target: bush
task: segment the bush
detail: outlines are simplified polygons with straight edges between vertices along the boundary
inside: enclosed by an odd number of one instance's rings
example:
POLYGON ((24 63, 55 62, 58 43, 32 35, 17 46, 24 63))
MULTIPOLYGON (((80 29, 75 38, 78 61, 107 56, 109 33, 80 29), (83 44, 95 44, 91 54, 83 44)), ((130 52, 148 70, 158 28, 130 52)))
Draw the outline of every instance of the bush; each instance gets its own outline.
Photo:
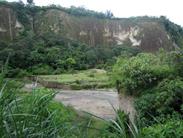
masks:
POLYGON ((55 75, 60 74, 64 72, 65 72, 65 70, 60 68, 58 68, 52 73, 55 75))
POLYGON ((92 73, 91 72, 88 76, 92 78, 94 78, 96 76, 92 73))
POLYGON ((141 97, 136 100, 135 105, 137 111, 142 122, 143 123, 151 124, 156 122, 157 123, 156 121, 157 120, 163 121, 164 118, 165 120, 168 116, 172 116, 175 114, 179 114, 177 115, 182 116, 183 114, 183 109, 182 111, 183 103, 183 81, 180 79, 168 80, 170 79, 166 79, 163 81, 155 88, 145 92, 144 93, 141 97), (156 120, 154 120, 153 118, 156 118, 156 120))
POLYGON ((175 52, 171 52, 171 56, 172 64, 173 64, 177 74, 181 77, 183 77, 183 51, 177 51, 175 52))
POLYGON ((39 65, 33 66, 32 69, 31 68, 33 74, 36 75, 43 75, 52 74, 54 72, 53 68, 47 65, 41 64, 39 65))
POLYGON ((170 120, 163 124, 159 124, 147 127, 142 129, 142 132, 141 137, 148 138, 182 138, 183 136, 183 121, 181 120, 170 120))
POLYGON ((140 54, 135 57, 131 57, 130 59, 126 58, 119 58, 113 70, 114 73, 113 78, 117 84, 118 90, 126 92, 129 94, 133 94, 135 95, 142 91, 143 90, 151 87, 151 88, 156 85, 163 79, 168 77, 174 74, 175 71, 173 67, 165 60, 161 61, 163 60, 157 55, 151 54, 147 54, 144 53, 140 54))
POLYGON ((21 69, 16 76, 18 78, 22 78, 26 76, 29 76, 31 74, 29 73, 25 70, 23 70, 21 69))

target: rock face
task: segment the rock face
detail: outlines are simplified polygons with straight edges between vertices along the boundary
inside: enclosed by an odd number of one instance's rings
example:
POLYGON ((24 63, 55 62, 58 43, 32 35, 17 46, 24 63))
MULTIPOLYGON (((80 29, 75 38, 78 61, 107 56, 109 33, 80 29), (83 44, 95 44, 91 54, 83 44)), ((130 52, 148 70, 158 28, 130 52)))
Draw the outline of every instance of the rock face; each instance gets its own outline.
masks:
POLYGON ((0 36, 1 40, 12 40, 18 36, 20 31, 23 31, 24 27, 18 20, 16 14, 16 12, 12 9, 9 7, 2 7, 4 6, 0 7, 0 36))
MULTIPOLYGON (((166 49, 172 49, 173 42, 171 38, 166 31, 164 27, 157 18, 147 18, 149 17, 143 18, 141 17, 137 18, 115 19, 100 19, 95 17, 79 16, 74 16, 67 13, 61 10, 57 9, 50 9, 52 8, 46 10, 37 12, 34 16, 34 19, 30 18, 29 24, 33 24, 33 30, 35 34, 40 35, 46 33, 54 33, 64 37, 84 43, 91 46, 103 45, 104 46, 121 45, 123 44, 135 47, 138 47, 143 50, 149 52, 156 51, 162 47, 166 49)), ((20 32, 24 30, 25 26, 21 25, 24 24, 18 20, 16 12, 12 8, 4 6, 0 6, 0 40, 12 40, 17 37, 20 32)))

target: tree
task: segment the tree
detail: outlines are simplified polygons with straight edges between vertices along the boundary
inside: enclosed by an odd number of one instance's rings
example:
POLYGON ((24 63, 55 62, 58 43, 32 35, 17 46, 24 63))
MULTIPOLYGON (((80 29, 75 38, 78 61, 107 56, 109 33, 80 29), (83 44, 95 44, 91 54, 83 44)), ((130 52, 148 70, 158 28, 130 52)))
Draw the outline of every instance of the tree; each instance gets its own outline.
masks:
POLYGON ((33 0, 27 0, 27 4, 28 2, 31 6, 33 4, 33 0))
POLYGON ((107 10, 105 14, 107 18, 112 18, 114 16, 112 12, 109 10, 107 10))

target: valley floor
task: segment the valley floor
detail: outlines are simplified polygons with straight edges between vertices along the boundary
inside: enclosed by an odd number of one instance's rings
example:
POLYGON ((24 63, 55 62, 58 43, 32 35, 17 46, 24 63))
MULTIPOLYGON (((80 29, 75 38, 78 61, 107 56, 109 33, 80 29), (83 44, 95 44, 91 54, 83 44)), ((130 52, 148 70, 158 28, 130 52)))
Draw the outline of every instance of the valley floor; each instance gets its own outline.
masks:
MULTIPOLYGON (((33 88, 38 88, 44 86, 42 87, 52 88, 58 93, 55 98, 57 101, 62 103, 67 106, 71 106, 82 114, 83 113, 85 112, 90 113, 99 117, 106 119, 114 119, 115 117, 115 112, 113 108, 118 109, 119 107, 119 100, 117 91, 113 88, 109 88, 112 87, 111 83, 109 79, 109 76, 105 70, 97 69, 89 69, 91 70, 78 71, 74 73, 67 73, 59 75, 46 75, 35 77, 38 79, 40 79, 28 84, 25 84, 24 90, 27 91, 32 91, 33 88), (70 86, 70 89, 64 89, 62 86, 61 88, 57 87, 48 87, 49 82, 50 83, 54 84, 59 84, 63 85, 70 86), (46 85, 42 85, 45 84, 45 83, 41 83, 46 81, 46 85), (36 81, 39 83, 35 84, 36 81), (80 111, 85 111, 83 112, 80 111)), ((56 85, 59 86, 61 85, 56 85)))
POLYGON ((115 112, 113 108, 113 106, 116 110, 119 107, 118 94, 116 91, 117 90, 78 90, 80 91, 72 90, 58 90, 59 93, 56 95, 55 99, 60 102, 68 106, 68 105, 74 107, 76 110, 81 111, 87 112, 102 118, 107 119, 114 119, 115 117, 115 112))

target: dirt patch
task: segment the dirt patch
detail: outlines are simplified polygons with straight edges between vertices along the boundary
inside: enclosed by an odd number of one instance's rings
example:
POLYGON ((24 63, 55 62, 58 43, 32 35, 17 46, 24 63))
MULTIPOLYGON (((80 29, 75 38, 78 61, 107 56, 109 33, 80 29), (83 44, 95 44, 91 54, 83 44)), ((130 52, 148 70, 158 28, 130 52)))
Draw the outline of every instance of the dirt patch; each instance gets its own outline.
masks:
MULTIPOLYGON (((79 111, 84 111, 95 115, 101 117, 105 119, 114 119, 115 117, 115 112, 113 108, 113 107, 116 109, 120 109, 124 111, 125 113, 129 114, 130 119, 133 121, 135 116, 136 111, 135 111, 133 103, 135 98, 121 94, 118 95, 117 91, 112 89, 94 90, 63 90, 57 89, 58 94, 55 97, 55 98, 58 102, 62 102, 63 104, 67 106, 71 106, 75 109, 79 111)), ((30 91, 34 88, 36 87, 36 88, 40 87, 39 84, 36 86, 33 84, 26 84, 24 88, 24 90, 30 91)))
POLYGON ((119 108, 118 95, 116 91, 114 90, 104 90, 106 91, 98 90, 81 90, 77 91, 65 90, 59 90, 59 92, 56 96, 55 98, 58 102, 59 101, 68 106, 68 105, 74 107, 76 110, 83 111, 96 115, 105 119, 114 119, 115 117, 115 112, 112 106, 112 105, 117 109, 119 108))

